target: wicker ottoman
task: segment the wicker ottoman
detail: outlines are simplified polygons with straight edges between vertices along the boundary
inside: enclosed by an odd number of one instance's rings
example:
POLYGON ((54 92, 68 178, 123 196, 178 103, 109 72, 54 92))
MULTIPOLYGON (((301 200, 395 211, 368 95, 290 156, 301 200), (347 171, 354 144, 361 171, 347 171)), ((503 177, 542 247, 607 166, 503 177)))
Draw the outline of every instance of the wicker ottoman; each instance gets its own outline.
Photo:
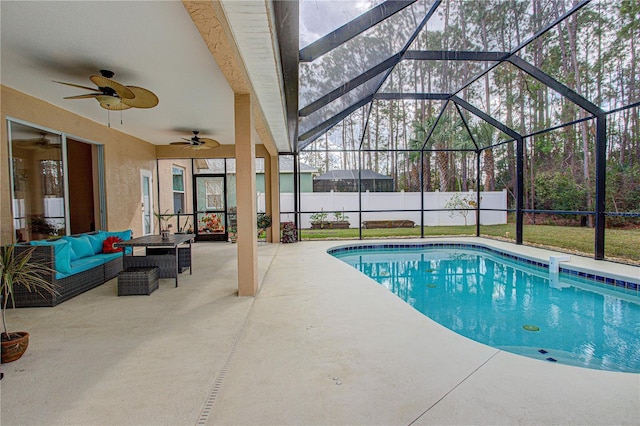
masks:
POLYGON ((158 274, 158 267, 129 267, 118 274, 118 296, 131 295, 149 295, 159 287, 158 274))

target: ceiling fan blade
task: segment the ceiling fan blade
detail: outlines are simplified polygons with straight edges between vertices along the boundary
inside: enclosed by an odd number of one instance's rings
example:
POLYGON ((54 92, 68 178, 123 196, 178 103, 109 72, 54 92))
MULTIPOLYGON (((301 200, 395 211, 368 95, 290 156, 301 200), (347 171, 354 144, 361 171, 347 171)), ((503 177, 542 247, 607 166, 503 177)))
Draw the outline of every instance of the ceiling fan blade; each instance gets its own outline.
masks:
POLYGON ((36 144, 40 142, 42 142, 42 138, 33 138, 31 139, 14 139, 11 141, 12 143, 29 144, 36 144))
POLYGON ((93 88, 76 84, 63 82, 53 80, 53 82, 78 88, 86 89, 87 90, 95 91, 98 89, 94 87, 93 88))
POLYGON ((62 99, 81 99, 94 98, 97 96, 101 95, 101 93, 95 93, 91 94, 79 95, 73 96, 65 97, 62 99))
POLYGON ((135 94, 134 99, 129 99, 123 97, 121 101, 126 104, 132 107, 141 108, 150 108, 154 107, 158 105, 159 101, 158 97, 152 92, 146 89, 135 86, 125 86, 135 94))
POLYGON ((191 143, 189 142, 173 142, 169 143, 169 145, 191 145, 191 143))
POLYGON ((105 77, 96 75, 90 76, 90 80, 99 87, 102 88, 106 87, 112 89, 120 98, 133 99, 135 96, 134 92, 125 86, 115 81, 105 77))
POLYGON ((205 146, 209 148, 215 148, 220 146, 220 143, 217 141, 213 139, 209 138, 199 138, 199 140, 201 143, 200 147, 201 146, 205 146))

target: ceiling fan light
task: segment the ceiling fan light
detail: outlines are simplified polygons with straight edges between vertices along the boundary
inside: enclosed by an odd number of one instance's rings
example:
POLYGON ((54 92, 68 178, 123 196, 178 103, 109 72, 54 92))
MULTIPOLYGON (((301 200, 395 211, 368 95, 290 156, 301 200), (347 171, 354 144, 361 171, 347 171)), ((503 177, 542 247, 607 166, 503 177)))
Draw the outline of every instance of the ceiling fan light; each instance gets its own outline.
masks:
POLYGON ((120 98, 114 96, 106 95, 99 95, 95 97, 98 102, 102 104, 104 104, 108 106, 115 106, 120 104, 121 102, 120 98))
POLYGON ((204 145, 193 145, 192 144, 191 149, 196 150, 212 149, 211 148, 211 147, 204 145))

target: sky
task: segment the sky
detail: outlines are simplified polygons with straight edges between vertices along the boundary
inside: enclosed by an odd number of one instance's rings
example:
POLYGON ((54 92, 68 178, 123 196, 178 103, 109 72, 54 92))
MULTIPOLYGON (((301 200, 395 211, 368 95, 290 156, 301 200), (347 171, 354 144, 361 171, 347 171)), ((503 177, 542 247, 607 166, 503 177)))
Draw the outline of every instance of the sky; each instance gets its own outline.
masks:
POLYGON ((304 47, 329 33, 343 25, 370 9, 383 2, 382 0, 301 0, 299 12, 300 20, 300 48, 304 47))

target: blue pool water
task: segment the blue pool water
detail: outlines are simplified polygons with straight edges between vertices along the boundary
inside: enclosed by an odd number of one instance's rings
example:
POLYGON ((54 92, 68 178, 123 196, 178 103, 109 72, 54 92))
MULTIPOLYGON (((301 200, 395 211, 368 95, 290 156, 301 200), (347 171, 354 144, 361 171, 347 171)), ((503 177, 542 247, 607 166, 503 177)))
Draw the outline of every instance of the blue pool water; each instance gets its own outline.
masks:
POLYGON ((502 350, 543 360, 596 369, 640 373, 640 298, 634 283, 635 292, 589 281, 563 271, 559 274, 549 274, 548 268, 506 258, 490 251, 456 247, 430 247, 423 245, 419 248, 412 247, 380 249, 371 246, 363 250, 353 247, 328 250, 331 254, 362 272, 390 290, 423 314, 444 326, 464 336, 502 350))

